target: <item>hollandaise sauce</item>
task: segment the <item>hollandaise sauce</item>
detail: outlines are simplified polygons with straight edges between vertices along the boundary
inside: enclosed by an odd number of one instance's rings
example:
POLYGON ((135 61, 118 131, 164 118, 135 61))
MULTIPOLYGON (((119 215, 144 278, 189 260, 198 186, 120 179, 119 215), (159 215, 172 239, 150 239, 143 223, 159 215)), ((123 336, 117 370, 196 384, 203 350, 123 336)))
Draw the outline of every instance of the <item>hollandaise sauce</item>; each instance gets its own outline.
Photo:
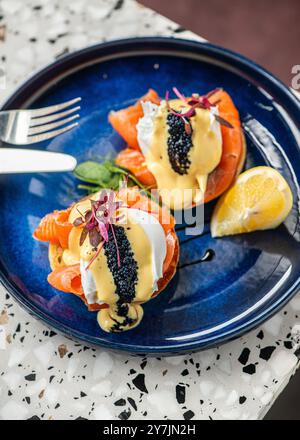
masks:
POLYGON ((170 110, 170 108, 176 112, 184 114, 188 109, 186 104, 179 100, 170 100, 169 107, 163 102, 157 112, 154 119, 151 139, 149 148, 145 155, 145 160, 148 168, 154 176, 163 202, 172 209, 183 209, 202 202, 206 189, 209 174, 218 166, 222 155, 222 138, 219 124, 215 119, 210 109, 197 108, 193 117, 187 118, 179 116, 170 110))

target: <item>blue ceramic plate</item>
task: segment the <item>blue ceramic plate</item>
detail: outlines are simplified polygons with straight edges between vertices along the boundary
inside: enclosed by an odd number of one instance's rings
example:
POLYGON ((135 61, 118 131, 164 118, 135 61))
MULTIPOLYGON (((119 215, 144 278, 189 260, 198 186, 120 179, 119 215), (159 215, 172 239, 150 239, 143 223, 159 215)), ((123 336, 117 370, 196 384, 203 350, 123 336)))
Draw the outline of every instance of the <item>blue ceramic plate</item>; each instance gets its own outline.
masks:
MULTIPOLYGON (((114 133, 107 120, 108 111, 130 105, 151 87, 155 89, 163 96, 166 90, 175 85, 186 94, 197 91, 204 93, 216 87, 224 87, 233 98, 243 121, 248 149, 246 167, 267 164, 279 170, 289 182, 294 195, 294 208, 286 223, 276 230, 214 240, 209 233, 190 241, 182 230, 178 231, 181 243, 180 269, 166 290, 158 298, 145 305, 145 318, 137 329, 121 334, 106 334, 98 327, 95 314, 89 313, 83 303, 74 296, 58 292, 49 286, 46 280, 49 269, 46 245, 34 241, 31 236, 41 217, 54 209, 64 208, 82 195, 76 188, 77 183, 71 174, 47 174, 0 176, 1 239, 0 244, 0 271, 2 283, 15 298, 31 313, 40 318, 52 327, 74 338, 104 347, 136 353, 172 353, 196 350, 232 339, 255 327, 279 310, 296 292, 299 286, 300 263, 299 226, 298 218, 300 167, 299 134, 300 109, 298 101, 284 85, 263 69, 241 56, 216 46, 182 40, 158 38, 147 38, 119 41, 92 47, 62 58, 38 73, 17 90, 5 105, 5 109, 47 106, 81 96, 83 100, 80 127, 36 148, 69 153, 76 156, 79 161, 113 156, 125 146, 120 137, 114 133), (217 254, 211 262, 184 266, 200 258, 209 247, 217 254)), ((208 216, 210 207, 205 210, 208 216)))

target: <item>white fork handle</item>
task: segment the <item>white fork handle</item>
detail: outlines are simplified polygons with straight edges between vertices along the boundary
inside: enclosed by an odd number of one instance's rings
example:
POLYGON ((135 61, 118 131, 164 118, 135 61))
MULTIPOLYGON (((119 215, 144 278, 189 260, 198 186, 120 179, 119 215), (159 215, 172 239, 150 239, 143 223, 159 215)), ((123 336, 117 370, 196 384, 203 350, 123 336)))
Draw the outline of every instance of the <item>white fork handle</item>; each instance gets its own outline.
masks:
POLYGON ((35 150, 30 150, 7 148, 0 148, 0 174, 23 173, 50 172, 56 172, 73 171, 77 164, 76 159, 70 155, 59 153, 35 150))

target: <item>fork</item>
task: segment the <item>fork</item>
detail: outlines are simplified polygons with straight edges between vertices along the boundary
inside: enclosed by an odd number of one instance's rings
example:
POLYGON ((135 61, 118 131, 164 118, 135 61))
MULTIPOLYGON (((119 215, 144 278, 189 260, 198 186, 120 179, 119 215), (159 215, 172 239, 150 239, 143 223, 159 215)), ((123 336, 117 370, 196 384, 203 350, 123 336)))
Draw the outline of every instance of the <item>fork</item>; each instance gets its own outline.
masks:
POLYGON ((17 145, 28 145, 47 140, 66 132, 77 126, 79 122, 73 122, 81 116, 78 113, 72 114, 80 110, 80 106, 73 106, 81 100, 79 97, 60 104, 38 109, 26 110, 12 110, 0 112, 0 139, 7 143, 17 145))

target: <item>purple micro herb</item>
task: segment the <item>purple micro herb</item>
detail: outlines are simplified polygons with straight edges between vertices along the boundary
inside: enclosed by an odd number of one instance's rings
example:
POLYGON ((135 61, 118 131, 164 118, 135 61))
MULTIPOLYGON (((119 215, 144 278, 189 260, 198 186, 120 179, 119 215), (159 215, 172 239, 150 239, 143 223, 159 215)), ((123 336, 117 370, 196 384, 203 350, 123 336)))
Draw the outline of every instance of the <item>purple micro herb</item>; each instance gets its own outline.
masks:
POLYGON ((84 227, 81 233, 79 245, 82 246, 85 240, 88 235, 88 230, 85 228, 84 227))
POLYGON ((75 227, 81 226, 84 222, 84 220, 80 217, 76 219, 73 224, 75 227))
POLYGON ((185 118, 185 117, 182 118, 184 122, 185 131, 188 136, 191 136, 192 134, 192 130, 193 132, 192 127, 190 121, 185 118))
POLYGON ((228 128, 232 129, 234 128, 232 124, 223 118, 218 115, 214 115, 215 119, 222 125, 228 128))
POLYGON ((114 228, 112 224, 110 224, 111 229, 115 244, 117 252, 117 257, 118 267, 122 266, 121 265, 120 258, 120 254, 117 241, 114 228))
MULTIPOLYGON (((186 98, 176 87, 173 87, 173 91, 178 98, 186 104, 190 106, 190 108, 184 112, 177 112, 171 108, 169 100, 169 91, 166 92, 165 100, 166 100, 168 110, 173 114, 183 119, 185 126, 186 134, 190 135, 192 129, 190 123, 185 119, 190 119, 196 115, 196 108, 206 109, 210 109, 216 106, 220 101, 220 99, 214 103, 210 102, 209 98, 221 90, 223 90, 219 88, 215 89, 203 96, 194 95, 190 98, 186 98)), ((216 114, 214 116, 216 120, 219 124, 231 129, 234 128, 228 121, 216 114)))
POLYGON ((86 270, 90 270, 89 269, 95 260, 96 260, 100 253, 104 245, 105 241, 102 241, 99 246, 96 253, 95 253, 93 257, 90 261, 86 268, 86 270))
POLYGON ((173 87, 173 91, 178 98, 182 101, 186 103, 187 102, 187 98, 182 94, 180 92, 176 87, 173 87))
POLYGON ((205 97, 208 98, 209 98, 218 92, 224 90, 221 88, 216 88, 206 94, 205 97))
POLYGON ((108 231, 110 227, 114 238, 117 253, 118 267, 121 267, 120 255, 113 224, 123 218, 123 216, 118 215, 118 211, 122 206, 122 201, 115 201, 115 194, 113 191, 103 190, 99 195, 98 200, 91 200, 91 207, 83 216, 77 208, 80 215, 72 224, 76 227, 82 227, 82 232, 80 238, 80 245, 81 247, 88 236, 90 244, 96 251, 96 252, 86 268, 87 271, 100 253, 105 242, 108 242, 109 238, 108 231))

